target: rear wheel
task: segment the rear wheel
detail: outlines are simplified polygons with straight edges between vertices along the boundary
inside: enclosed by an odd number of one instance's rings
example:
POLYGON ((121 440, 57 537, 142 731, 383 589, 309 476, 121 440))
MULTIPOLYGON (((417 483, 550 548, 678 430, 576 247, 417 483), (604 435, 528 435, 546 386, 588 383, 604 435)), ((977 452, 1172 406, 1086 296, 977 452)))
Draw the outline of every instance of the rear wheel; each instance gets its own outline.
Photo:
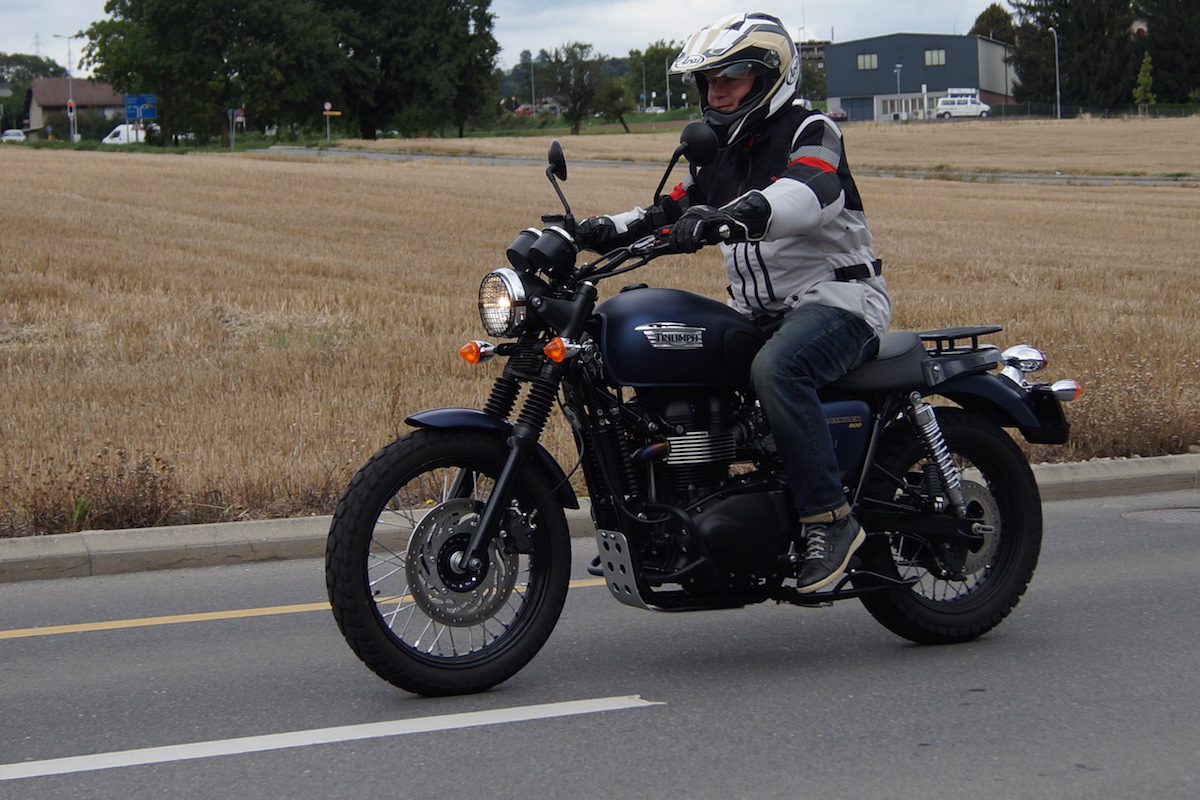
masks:
POLYGON ((428 696, 481 692, 511 677, 533 658, 548 638, 562 610, 569 579, 570 542, 564 511, 548 478, 530 467, 516 480, 516 494, 503 524, 504 534, 490 544, 485 570, 475 574, 463 568, 464 554, 482 509, 509 452, 502 437, 490 431, 421 429, 395 441, 378 452, 355 476, 336 509, 327 544, 326 581, 334 616, 351 649, 379 676, 403 689, 428 696))
MULTIPOLYGON (((1007 433, 987 419, 959 408, 939 408, 936 413, 950 454, 960 472, 970 516, 990 527, 976 551, 965 550, 950 568, 923 536, 902 530, 868 531, 868 540, 858 552, 863 569, 895 579, 916 581, 911 587, 862 596, 863 603, 876 620, 895 633, 917 643, 940 644, 970 641, 997 626, 1015 607, 1031 579, 1039 557, 1042 534, 1041 497, 1026 458, 1007 433)), ((862 504, 912 509, 915 517, 928 512, 924 448, 907 426, 898 425, 882 445, 862 504)))

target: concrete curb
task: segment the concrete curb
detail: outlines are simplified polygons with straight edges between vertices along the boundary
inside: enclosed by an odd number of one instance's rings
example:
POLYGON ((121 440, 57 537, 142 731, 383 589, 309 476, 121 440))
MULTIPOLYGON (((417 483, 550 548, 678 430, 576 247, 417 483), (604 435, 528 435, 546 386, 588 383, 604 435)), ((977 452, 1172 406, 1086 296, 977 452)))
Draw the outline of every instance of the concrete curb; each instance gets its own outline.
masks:
MULTIPOLYGON (((150 570, 249 563, 259 561, 322 557, 331 516, 110 531, 98 531, 0 540, 0 582, 124 573, 150 570)), ((1033 469, 1044 501, 1200 488, 1200 453, 1136 459, 1102 460, 1076 463, 1035 465, 1033 469)), ((580 510, 567 512, 572 537, 590 536, 593 531, 586 497, 580 510)))

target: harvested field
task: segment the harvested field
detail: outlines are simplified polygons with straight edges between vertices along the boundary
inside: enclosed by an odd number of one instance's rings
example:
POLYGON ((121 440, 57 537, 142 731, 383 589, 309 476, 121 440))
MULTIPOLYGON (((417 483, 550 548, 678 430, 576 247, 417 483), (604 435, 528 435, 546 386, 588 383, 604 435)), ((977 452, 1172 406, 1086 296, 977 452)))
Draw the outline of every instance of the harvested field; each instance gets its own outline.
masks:
MULTIPOLYGON (((328 512, 351 474, 369 454, 404 429, 403 416, 422 407, 481 404, 496 367, 466 367, 455 354, 462 341, 481 336, 474 301, 481 274, 502 263, 506 243, 556 203, 540 169, 455 163, 63 151, 0 149, 0 381, 0 535, 328 512)), ((1200 293, 1195 264, 1200 247, 1200 189, 1192 185, 1087 187, 864 177, 860 183, 896 307, 895 327, 923 328, 972 323, 1005 324, 999 345, 1027 340, 1051 353, 1050 379, 1073 377, 1085 384, 1086 396, 1068 409, 1075 431, 1071 446, 1030 451, 1038 460, 1177 453, 1200 441, 1200 395, 1194 388, 1200 293)), ((1112 137, 1137 143, 1149 174, 1179 174, 1198 161, 1177 138, 1182 120, 1070 123, 996 123, 994 129, 1015 128, 1032 152, 1050 153, 1070 141, 1105 173, 1129 172, 1130 152, 1112 149, 1112 137)), ((970 169, 989 169, 977 146, 921 139, 920 130, 967 136, 971 125, 895 126, 897 133, 850 125, 847 134, 855 164, 893 164, 911 148, 910 166, 929 156, 970 169)), ((577 167, 564 187, 578 217, 646 203, 659 176, 657 168, 577 167)), ((665 259, 639 273, 637 280, 722 295, 721 269, 715 253, 665 259)), ((563 140, 568 158, 583 158, 588 136, 563 140)), ((1071 154, 1049 157, 1040 171, 1070 170, 1071 154)), ((569 438, 560 424, 548 443, 566 458, 569 438)), ((669 153, 675 136, 666 132, 649 144, 669 153)), ((503 154, 510 140, 485 140, 503 154)), ((611 137, 631 149, 636 135, 611 137)), ((539 156, 548 142, 532 140, 539 156)))

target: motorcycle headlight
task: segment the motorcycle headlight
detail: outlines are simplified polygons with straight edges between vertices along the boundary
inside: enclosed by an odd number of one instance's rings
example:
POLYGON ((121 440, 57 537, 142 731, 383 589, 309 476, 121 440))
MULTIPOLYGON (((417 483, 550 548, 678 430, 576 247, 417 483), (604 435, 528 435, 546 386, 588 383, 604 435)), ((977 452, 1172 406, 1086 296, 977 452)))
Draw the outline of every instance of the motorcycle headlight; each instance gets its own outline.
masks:
POLYGON ((509 268, 502 268, 487 274, 482 281, 479 291, 478 305, 482 323, 488 335, 499 337, 512 337, 520 333, 528 314, 528 295, 520 274, 509 268))

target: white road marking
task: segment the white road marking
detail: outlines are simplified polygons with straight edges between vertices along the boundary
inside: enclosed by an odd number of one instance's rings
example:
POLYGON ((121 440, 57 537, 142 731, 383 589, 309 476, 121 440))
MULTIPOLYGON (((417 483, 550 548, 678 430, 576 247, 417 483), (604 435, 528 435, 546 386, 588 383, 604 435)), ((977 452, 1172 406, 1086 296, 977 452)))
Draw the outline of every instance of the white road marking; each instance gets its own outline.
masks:
POLYGON ((639 695, 633 695, 564 702, 372 723, 131 750, 20 763, 0 764, 0 781, 46 776, 250 753, 377 738, 561 717, 660 705, 664 703, 643 700, 639 695))

